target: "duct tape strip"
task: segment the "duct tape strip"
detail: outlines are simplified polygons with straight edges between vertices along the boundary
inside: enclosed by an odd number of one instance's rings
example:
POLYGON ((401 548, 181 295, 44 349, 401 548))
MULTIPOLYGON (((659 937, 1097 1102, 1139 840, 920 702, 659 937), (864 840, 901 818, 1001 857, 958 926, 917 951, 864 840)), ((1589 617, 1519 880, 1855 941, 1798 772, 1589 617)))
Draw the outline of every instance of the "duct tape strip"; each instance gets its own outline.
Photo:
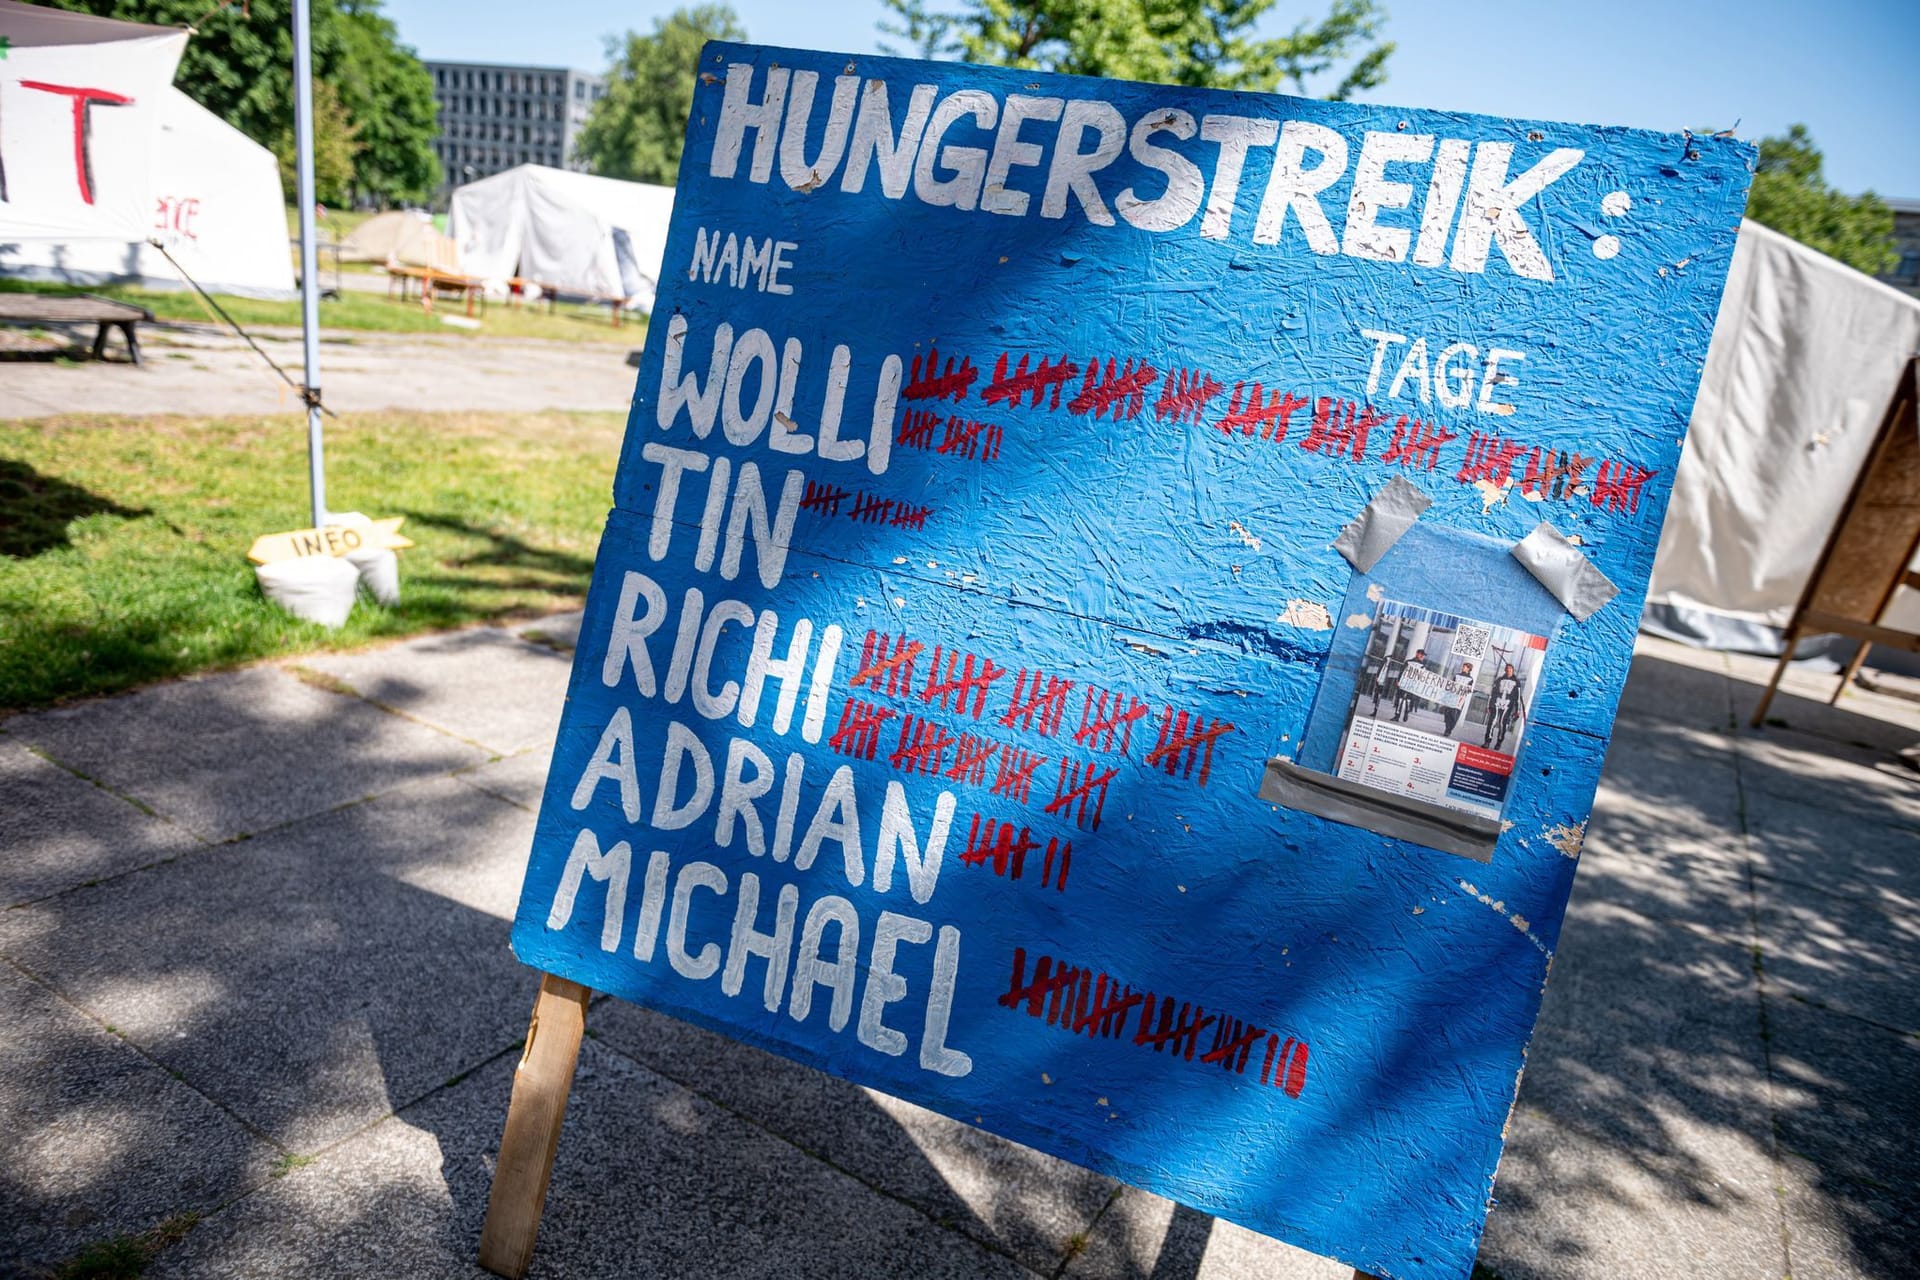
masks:
POLYGON ((1289 759, 1269 758, 1259 792, 1260 798, 1285 807, 1483 863, 1489 863, 1503 826, 1501 820, 1405 797, 1304 768, 1289 759))
POLYGON ((1431 505, 1432 500, 1417 487, 1403 477, 1395 476, 1340 533, 1333 545, 1360 573, 1368 573, 1431 505))
POLYGON ((1618 588, 1574 545, 1543 521, 1511 549, 1514 557, 1559 600, 1576 619, 1583 621, 1618 595, 1618 588))

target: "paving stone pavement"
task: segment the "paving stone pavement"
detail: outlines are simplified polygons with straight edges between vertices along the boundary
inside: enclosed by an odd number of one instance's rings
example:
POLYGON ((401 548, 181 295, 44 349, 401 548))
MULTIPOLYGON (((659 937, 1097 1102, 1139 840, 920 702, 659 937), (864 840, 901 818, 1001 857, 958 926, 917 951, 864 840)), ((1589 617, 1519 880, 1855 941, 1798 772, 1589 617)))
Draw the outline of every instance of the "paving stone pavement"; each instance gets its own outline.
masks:
MULTIPOLYGON (((148 1275, 481 1277, 473 1261, 514 1064, 536 982, 504 946, 580 620, 573 614, 514 629, 479 629, 345 655, 309 656, 0 722, 0 1277, 41 1276, 91 1243, 188 1222, 148 1275)), ((1765 731, 1744 728, 1767 663, 1641 641, 1517 1107, 1481 1257, 1481 1280, 1920 1276, 1920 775, 1898 754, 1920 740, 1920 704, 1857 689, 1828 708, 1833 678, 1792 672, 1765 731)), ((1343 1267, 932 1113, 604 997, 594 1004, 533 1269, 547 1277, 1138 1277, 1144 1280, 1346 1280, 1343 1267)))

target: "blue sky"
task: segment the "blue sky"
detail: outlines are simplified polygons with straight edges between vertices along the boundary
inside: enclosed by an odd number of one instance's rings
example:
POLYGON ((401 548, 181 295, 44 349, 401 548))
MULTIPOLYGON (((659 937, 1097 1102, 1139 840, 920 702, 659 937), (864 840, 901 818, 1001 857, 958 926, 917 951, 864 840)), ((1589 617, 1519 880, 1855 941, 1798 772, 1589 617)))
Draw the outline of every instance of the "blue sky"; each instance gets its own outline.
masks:
MULTIPOLYGON (((1666 129, 1739 123, 1739 136, 1755 139, 1804 121, 1826 154, 1828 179, 1841 188, 1920 200, 1920 0, 1746 0, 1745 4, 1710 0, 1488 0, 1472 5, 1440 0, 1388 0, 1390 37, 1398 43, 1386 85, 1366 97, 1397 105, 1666 129)), ((523 0, 385 0, 404 37, 425 57, 602 68, 605 36, 629 28, 645 30, 674 3, 585 0, 530 6, 523 0)), ((759 42, 861 53, 875 50, 880 0, 733 0, 751 37, 759 42)), ((1324 9, 1324 0, 1282 1, 1272 25, 1281 28, 1324 9)))

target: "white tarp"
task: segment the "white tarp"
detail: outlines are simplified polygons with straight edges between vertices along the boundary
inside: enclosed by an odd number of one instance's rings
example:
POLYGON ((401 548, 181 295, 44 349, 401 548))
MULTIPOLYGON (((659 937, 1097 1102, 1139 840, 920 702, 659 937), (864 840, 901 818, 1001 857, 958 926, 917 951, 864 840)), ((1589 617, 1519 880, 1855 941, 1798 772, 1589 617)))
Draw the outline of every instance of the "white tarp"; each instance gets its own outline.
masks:
MULTIPOLYGON (((1653 571, 1647 622, 1654 628, 1721 647, 1773 650, 1871 444, 1905 359, 1920 349, 1920 302, 1769 229, 1749 221, 1742 227, 1653 571)), ((1904 589, 1888 624, 1920 630, 1920 602, 1904 589)))
POLYGON ((151 220, 149 203, 153 139, 187 35, 183 29, 126 23, 0 0, 0 34, 7 42, 0 68, 0 243, 36 237, 106 237, 123 243, 144 236, 151 220))
POLYGON ((451 238, 437 231, 427 213, 414 210, 382 212, 360 224, 339 243, 341 261, 367 262, 426 267, 451 273, 461 273, 458 250, 451 238))
POLYGON ((503 288, 506 280, 515 276, 563 293, 627 300, 627 305, 651 310, 661 267, 673 202, 672 188, 609 179, 537 165, 523 165, 454 190, 450 201, 449 231, 458 246, 463 269, 503 288))
POLYGON ((294 287, 283 194, 275 156, 174 88, 162 89, 142 224, 133 238, 21 237, 0 242, 0 271, 85 285, 112 282, 172 288, 186 287, 179 271, 147 241, 159 240, 187 274, 209 291, 264 297, 290 297, 294 287))

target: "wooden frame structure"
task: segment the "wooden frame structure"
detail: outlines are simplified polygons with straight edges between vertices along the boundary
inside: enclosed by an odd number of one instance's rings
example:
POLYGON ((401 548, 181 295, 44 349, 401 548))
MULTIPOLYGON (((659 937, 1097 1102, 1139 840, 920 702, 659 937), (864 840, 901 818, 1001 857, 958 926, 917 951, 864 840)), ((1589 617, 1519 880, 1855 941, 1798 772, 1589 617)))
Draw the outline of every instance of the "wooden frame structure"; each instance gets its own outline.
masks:
POLYGON ((1836 633, 1859 642, 1828 703, 1835 703, 1856 676, 1874 643, 1920 653, 1920 635, 1882 626, 1881 619, 1901 585, 1920 589, 1920 574, 1909 568, 1920 546, 1920 355, 1906 361, 1867 455, 1790 618, 1780 659, 1749 723, 1761 726, 1799 639, 1805 634, 1836 633))

